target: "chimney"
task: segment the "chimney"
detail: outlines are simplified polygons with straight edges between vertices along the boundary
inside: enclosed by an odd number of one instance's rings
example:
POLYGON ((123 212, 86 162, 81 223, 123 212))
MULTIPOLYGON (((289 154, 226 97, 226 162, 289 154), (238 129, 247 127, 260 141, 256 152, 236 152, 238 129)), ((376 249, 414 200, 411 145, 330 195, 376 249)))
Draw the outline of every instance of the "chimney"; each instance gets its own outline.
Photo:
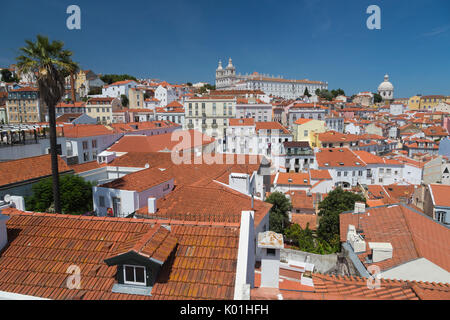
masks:
POLYGON ((3 215, 0 212, 0 251, 5 247, 8 242, 7 236, 7 232, 6 223, 9 218, 9 216, 3 215))
POLYGON ((229 186, 230 188, 242 193, 245 194, 249 195, 250 193, 250 177, 248 174, 242 173, 230 173, 229 178, 229 186))
POLYGON ((361 202, 355 202, 354 209, 354 214, 363 213, 365 212, 365 203, 361 202))
POLYGON ((157 210, 157 202, 156 204, 157 199, 152 197, 149 197, 148 200, 148 213, 151 214, 155 214, 157 210))
POLYGON ((254 211, 242 211, 241 216, 240 229, 238 248, 238 253, 236 269, 235 287, 234 296, 234 300, 249 300, 250 298, 248 289, 254 287, 255 254, 255 245, 254 222, 254 211))
POLYGON ((258 248, 262 249, 261 252, 261 287, 275 288, 279 288, 279 280, 280 258, 280 249, 284 248, 283 235, 276 233, 272 231, 266 231, 258 234, 258 248))
POLYGON ((347 243, 349 243, 355 253, 365 252, 366 250, 366 244, 363 238, 356 231, 356 229, 354 225, 348 225, 347 238, 347 243))

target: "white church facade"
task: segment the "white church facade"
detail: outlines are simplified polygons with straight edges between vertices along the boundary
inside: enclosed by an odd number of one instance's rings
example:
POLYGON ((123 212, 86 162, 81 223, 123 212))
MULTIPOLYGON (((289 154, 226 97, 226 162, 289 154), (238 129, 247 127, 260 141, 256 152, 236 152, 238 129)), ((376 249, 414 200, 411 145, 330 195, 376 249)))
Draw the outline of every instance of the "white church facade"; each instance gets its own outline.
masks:
POLYGON ((217 90, 261 90, 268 95, 275 97, 280 97, 286 99, 295 99, 304 95, 306 88, 310 94, 314 94, 317 89, 328 89, 328 83, 320 81, 311 81, 306 79, 302 80, 290 80, 258 73, 256 72, 244 75, 236 74, 236 68, 232 65, 232 60, 230 57, 227 67, 223 68, 220 60, 216 72, 216 79, 215 84, 217 90))

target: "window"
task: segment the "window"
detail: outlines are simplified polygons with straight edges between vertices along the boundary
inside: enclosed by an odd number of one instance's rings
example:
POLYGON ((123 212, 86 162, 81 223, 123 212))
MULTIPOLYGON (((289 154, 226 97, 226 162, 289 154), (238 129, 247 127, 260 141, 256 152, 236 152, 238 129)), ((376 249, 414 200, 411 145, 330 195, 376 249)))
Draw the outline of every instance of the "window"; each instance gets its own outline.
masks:
POLYGON ((97 141, 96 140, 92 140, 92 148, 96 148, 97 146, 97 141))
POLYGON ((88 141, 84 141, 82 142, 83 150, 89 149, 88 148, 88 141))
POLYGON ((441 211, 437 211, 436 214, 436 220, 442 223, 445 223, 446 212, 441 211))
POLYGON ((89 152, 85 152, 84 151, 83 156, 84 161, 89 161, 89 152))
POLYGON ((99 207, 103 207, 101 208, 105 207, 105 197, 103 196, 99 196, 99 207))
POLYGON ((139 266, 125 265, 123 266, 124 274, 124 282, 125 284, 129 284, 146 285, 146 272, 145 267, 139 266))
POLYGON ((270 256, 275 256, 275 249, 268 248, 267 251, 267 255, 270 256))

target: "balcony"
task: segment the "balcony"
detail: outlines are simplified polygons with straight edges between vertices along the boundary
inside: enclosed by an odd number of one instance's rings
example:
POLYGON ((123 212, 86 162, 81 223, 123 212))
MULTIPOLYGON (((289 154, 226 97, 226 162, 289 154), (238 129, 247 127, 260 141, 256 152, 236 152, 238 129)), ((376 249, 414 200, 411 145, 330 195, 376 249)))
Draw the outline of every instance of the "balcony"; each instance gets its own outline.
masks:
POLYGON ((190 123, 186 126, 190 129, 193 129, 194 128, 194 124, 190 123))
POLYGON ((216 123, 214 123, 210 126, 213 128, 217 129, 218 128, 218 124, 216 123))
POLYGON ((285 154, 288 156, 313 156, 314 154, 312 150, 301 151, 299 150, 297 151, 289 151, 285 154))
POLYGON ((207 124, 202 124, 202 129, 206 129, 207 128, 207 124))

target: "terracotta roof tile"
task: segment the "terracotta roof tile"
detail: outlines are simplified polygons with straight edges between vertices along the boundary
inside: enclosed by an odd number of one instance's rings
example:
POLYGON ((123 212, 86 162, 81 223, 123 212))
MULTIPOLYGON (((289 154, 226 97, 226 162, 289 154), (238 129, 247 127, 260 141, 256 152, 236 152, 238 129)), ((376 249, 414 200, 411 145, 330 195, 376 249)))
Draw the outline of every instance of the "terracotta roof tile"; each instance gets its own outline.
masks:
POLYGON ((205 299, 233 299, 239 228, 208 225, 203 226, 171 225, 171 232, 148 219, 118 219, 94 217, 89 220, 74 219, 68 215, 49 215, 37 213, 26 213, 13 209, 6 209, 1 212, 10 216, 7 227, 10 242, 0 255, 0 290, 53 299, 109 299, 114 300, 137 299, 189 299, 201 297, 205 299), (151 296, 146 296, 112 293, 111 289, 115 282, 116 266, 108 267, 103 261, 118 251, 116 249, 127 245, 161 259, 165 259, 173 244, 174 239, 178 240, 175 254, 170 256, 162 268, 154 285, 151 296), (68 290, 65 285, 68 276, 67 267, 73 264, 80 266, 82 278, 81 290, 68 290), (164 236, 156 241, 160 246, 155 246, 151 239, 160 234, 164 236))
MULTIPOLYGON (((359 225, 363 232, 367 242, 391 242, 393 249, 393 254, 392 258, 377 263, 381 270, 385 270, 419 258, 423 257, 448 271, 450 270, 450 257, 446 245, 450 236, 450 230, 425 215, 416 212, 403 205, 393 205, 374 208, 368 208, 364 214, 344 213, 340 215, 340 233, 342 242, 346 241, 347 228, 349 224, 359 225)), ((362 263, 368 266, 365 257, 371 252, 367 247, 367 251, 359 256, 362 263)))
MULTIPOLYGON (((43 155, 15 160, 0 162, 0 187, 14 183, 50 176, 52 174, 51 163, 51 155, 43 155)), ((62 173, 71 171, 71 169, 58 155, 58 171, 62 173)))

